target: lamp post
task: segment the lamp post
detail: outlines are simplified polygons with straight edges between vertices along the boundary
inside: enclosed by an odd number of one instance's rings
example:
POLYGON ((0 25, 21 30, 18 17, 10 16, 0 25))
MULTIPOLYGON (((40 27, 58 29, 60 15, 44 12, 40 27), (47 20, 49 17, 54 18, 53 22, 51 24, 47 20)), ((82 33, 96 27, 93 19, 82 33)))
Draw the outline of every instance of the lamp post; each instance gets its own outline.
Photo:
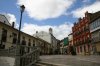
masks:
POLYGON ((21 14, 20 17, 20 21, 18 33, 18 42, 16 43, 20 44, 20 38, 21 28, 22 16, 22 15, 24 11, 25 7, 26 6, 22 5, 20 7, 21 14))

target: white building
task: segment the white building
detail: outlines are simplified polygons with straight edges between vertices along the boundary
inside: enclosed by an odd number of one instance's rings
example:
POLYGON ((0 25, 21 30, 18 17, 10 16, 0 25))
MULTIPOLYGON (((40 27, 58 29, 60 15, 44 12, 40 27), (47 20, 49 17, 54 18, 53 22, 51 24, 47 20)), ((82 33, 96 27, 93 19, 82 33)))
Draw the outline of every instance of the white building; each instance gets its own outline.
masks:
POLYGON ((40 38, 52 44, 52 48, 54 48, 52 50, 54 54, 56 49, 57 51, 57 41, 58 41, 54 36, 52 30, 52 28, 49 28, 49 33, 48 33, 44 31, 38 32, 37 30, 36 34, 34 34, 35 37, 40 38))

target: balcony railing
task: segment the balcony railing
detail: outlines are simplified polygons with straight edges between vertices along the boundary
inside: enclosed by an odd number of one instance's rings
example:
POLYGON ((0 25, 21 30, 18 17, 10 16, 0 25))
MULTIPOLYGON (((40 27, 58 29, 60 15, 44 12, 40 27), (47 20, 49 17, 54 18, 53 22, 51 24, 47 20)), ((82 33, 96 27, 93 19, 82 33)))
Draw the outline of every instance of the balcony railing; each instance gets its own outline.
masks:
POLYGON ((91 43, 91 40, 89 39, 84 40, 86 41, 79 41, 75 43, 76 46, 80 45, 87 44, 91 43))

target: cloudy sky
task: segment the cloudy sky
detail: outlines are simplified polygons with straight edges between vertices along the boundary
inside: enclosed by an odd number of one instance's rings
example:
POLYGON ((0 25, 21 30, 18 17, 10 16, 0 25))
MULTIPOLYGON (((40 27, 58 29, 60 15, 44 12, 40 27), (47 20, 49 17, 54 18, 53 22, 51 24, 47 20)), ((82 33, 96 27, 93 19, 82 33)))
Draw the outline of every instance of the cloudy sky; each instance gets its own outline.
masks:
POLYGON ((25 4, 25 10, 23 14, 22 26, 21 30, 24 32, 29 34, 32 35, 37 31, 44 31, 48 32, 48 29, 51 27, 53 29, 53 33, 56 38, 59 39, 63 39, 63 38, 68 36, 69 33, 71 33, 71 30, 74 22, 78 22, 77 21, 79 17, 84 17, 84 13, 87 11, 91 13, 93 13, 99 11, 100 11, 100 0, 0 0, 0 13, 7 14, 7 15, 9 18, 10 23, 12 23, 14 21, 16 24, 17 29, 19 24, 20 18, 20 8, 19 6, 23 4, 24 6, 25 4))

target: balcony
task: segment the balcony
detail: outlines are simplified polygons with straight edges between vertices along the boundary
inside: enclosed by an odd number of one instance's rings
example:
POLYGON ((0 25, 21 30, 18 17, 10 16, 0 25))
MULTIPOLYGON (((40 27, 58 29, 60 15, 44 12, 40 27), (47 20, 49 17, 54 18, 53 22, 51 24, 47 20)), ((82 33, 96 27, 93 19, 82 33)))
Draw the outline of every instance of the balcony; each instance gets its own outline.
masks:
POLYGON ((92 29, 90 29, 90 31, 91 33, 100 29, 100 26, 97 27, 92 29))

